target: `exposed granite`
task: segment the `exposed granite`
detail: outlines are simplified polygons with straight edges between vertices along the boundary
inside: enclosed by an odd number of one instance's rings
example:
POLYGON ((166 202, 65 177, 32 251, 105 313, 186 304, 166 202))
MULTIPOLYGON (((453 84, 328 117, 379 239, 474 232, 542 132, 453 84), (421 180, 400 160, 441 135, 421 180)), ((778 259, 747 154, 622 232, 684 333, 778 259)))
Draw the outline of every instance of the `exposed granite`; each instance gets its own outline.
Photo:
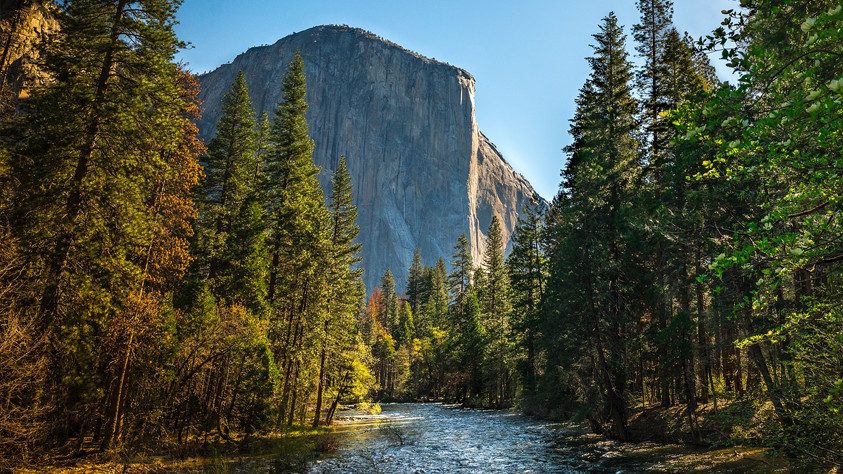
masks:
POLYGON ((199 125, 204 138, 212 137, 219 114, 221 98, 241 69, 245 72, 257 112, 272 112, 281 97, 281 83, 288 64, 297 50, 303 55, 308 84, 310 134, 316 143, 314 161, 321 167, 320 181, 326 189, 341 154, 347 156, 359 212, 366 284, 371 291, 386 268, 392 268, 401 287, 417 246, 429 265, 441 256, 449 262, 454 244, 461 233, 469 235, 476 260, 481 259, 483 235, 493 215, 498 215, 503 223, 504 237, 508 239, 521 209, 529 202, 545 203, 522 176, 513 170, 479 129, 475 118, 474 78, 465 70, 418 55, 368 32, 345 26, 319 26, 286 37, 272 45, 251 48, 231 62, 200 76, 204 113, 199 125))
MULTIPOLYGON (((57 30, 56 7, 53 2, 46 0, 0 0, 0 90, 3 94, 3 100, 10 100, 6 94, 11 94, 12 99, 27 97, 30 88, 44 80, 45 76, 39 68, 39 44, 50 34, 57 30)), ((1 104, 0 109, 6 104, 1 104)))

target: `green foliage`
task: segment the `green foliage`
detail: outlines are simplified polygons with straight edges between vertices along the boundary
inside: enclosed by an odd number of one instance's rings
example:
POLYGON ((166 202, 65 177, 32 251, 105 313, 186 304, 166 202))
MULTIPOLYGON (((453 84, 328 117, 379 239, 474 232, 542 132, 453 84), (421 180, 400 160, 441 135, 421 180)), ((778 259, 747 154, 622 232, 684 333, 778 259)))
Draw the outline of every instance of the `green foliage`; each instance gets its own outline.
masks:
MULTIPOLYGON (((625 38, 613 14, 603 20, 596 38, 594 56, 588 59, 592 72, 578 99, 578 107, 571 129, 575 142, 568 148, 569 162, 563 173, 563 187, 554 204, 553 217, 562 228, 553 231, 550 258, 560 263, 551 265, 549 285, 556 288, 551 296, 553 303, 551 327, 547 335, 554 345, 564 345, 574 360, 586 357, 580 377, 594 379, 589 383, 601 388, 602 408, 595 407, 591 417, 598 423, 611 423, 612 433, 624 439, 627 435, 625 423, 627 371, 624 361, 628 358, 628 334, 634 322, 634 309, 630 303, 635 297, 636 288, 622 283, 633 281, 638 269, 633 247, 637 241, 632 216, 637 182, 641 173, 638 157, 638 146, 634 137, 636 104, 631 95, 632 70, 625 51, 625 38)), ((557 368, 550 366, 546 370, 552 374, 557 368)), ((583 402, 593 403, 590 397, 583 402)))
POLYGON ((230 90, 223 98, 221 116, 217 124, 217 133, 208 146, 208 152, 205 158, 205 186, 206 204, 203 210, 204 218, 213 223, 213 229, 218 234, 224 234, 230 227, 247 195, 251 192, 254 169, 254 158, 257 152, 255 114, 251 101, 245 75, 240 72, 230 90))
POLYGON ((536 405, 537 349, 538 341, 541 337, 542 309, 545 299, 548 264, 543 243, 544 239, 544 232, 542 219, 533 208, 528 208, 518 222, 512 239, 513 243, 512 251, 507 260, 507 266, 511 283, 512 306, 512 325, 518 347, 519 356, 517 361, 523 392, 523 404, 526 411, 533 410, 536 405))
MULTIPOLYGON (((578 99, 562 189, 546 215, 542 246, 550 272, 538 332, 537 397, 545 412, 574 413, 583 408, 595 428, 623 437, 626 412, 632 404, 686 404, 688 434, 699 440, 698 405, 734 397, 754 397, 761 428, 752 434, 803 459, 830 465, 840 461, 840 316, 840 189, 840 83, 841 7, 833 2, 787 2, 760 0, 742 2, 742 10, 726 10, 722 27, 697 45, 721 53, 739 77, 737 84, 718 84, 703 54, 670 25, 671 2, 641 1, 642 22, 633 29, 644 61, 635 78, 642 104, 637 125, 621 35, 611 15, 603 22, 590 63, 593 70, 578 99)), ((510 264, 515 308, 529 307, 530 266, 525 265, 524 246, 516 242, 510 264)))
POLYGON ((595 430, 624 439, 632 437, 626 423, 633 408, 683 404, 684 428, 695 442, 704 440, 699 414, 733 441, 769 443, 811 466, 839 465, 843 450, 843 341, 841 227, 843 127, 843 8, 834 0, 743 0, 739 10, 725 10, 723 25, 695 45, 672 26, 672 1, 640 0, 641 21, 632 28, 642 64, 636 71, 627 56, 625 35, 613 13, 602 20, 588 62, 591 72, 578 95, 561 190, 544 214, 527 208, 517 223, 508 260, 500 217, 494 216, 479 250, 463 234, 455 244, 450 276, 442 258, 429 268, 416 250, 403 298, 389 269, 365 305, 351 172, 357 162, 339 157, 328 203, 319 184, 307 119, 305 60, 296 53, 283 80, 283 99, 273 115, 256 118, 243 72, 224 98, 216 135, 205 152, 197 137, 198 84, 173 61, 182 44, 173 32, 177 0, 76 0, 59 3, 54 38, 40 46, 44 79, 17 108, 1 108, 0 180, 0 358, 11 370, 0 371, 0 454, 17 456, 71 444, 85 450, 140 446, 149 442, 247 438, 282 425, 330 423, 339 404, 369 399, 449 399, 473 406, 506 407, 518 401, 528 413, 585 418, 595 430), (739 77, 735 84, 719 84, 705 54, 717 51, 739 77))

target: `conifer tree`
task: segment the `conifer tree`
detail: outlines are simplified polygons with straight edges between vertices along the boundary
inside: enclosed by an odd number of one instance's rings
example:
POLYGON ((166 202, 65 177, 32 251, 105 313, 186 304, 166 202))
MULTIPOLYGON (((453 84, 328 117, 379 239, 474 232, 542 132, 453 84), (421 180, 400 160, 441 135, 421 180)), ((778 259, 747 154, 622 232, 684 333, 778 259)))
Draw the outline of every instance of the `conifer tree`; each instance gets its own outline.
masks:
POLYGON ((642 93, 641 112, 648 137, 647 142, 648 146, 647 151, 648 162, 657 162, 662 148, 667 142, 666 138, 661 135, 660 130, 663 119, 659 114, 667 109, 662 99, 664 92, 666 77, 663 62, 668 35, 672 29, 673 4, 671 0, 637 0, 637 7, 641 15, 640 22, 633 27, 633 34, 637 44, 636 49, 639 55, 644 59, 644 63, 635 76, 636 87, 642 93))
MULTIPOLYGON (((654 279, 675 282, 670 288, 661 288, 654 307, 659 315, 656 340, 662 405, 668 404, 681 394, 689 407, 691 427, 696 436, 694 413, 697 398, 691 335, 692 272, 701 265, 700 254, 708 238, 703 236, 702 220, 705 216, 693 204, 693 195, 697 192, 687 178, 698 170, 697 155, 674 147, 675 127, 665 118, 664 123, 660 128, 660 134, 666 143, 662 148, 659 161, 650 164, 653 177, 650 188, 642 194, 654 222, 652 236, 653 254, 651 258, 654 272, 659 275, 654 279), (664 298, 678 300, 678 311, 671 311, 664 298), (670 379, 676 380, 675 373, 681 373, 681 383, 672 388, 672 398, 670 379), (680 328, 685 331, 677 333, 680 328)), ((688 101, 702 96, 711 86, 697 69, 691 48, 675 29, 671 28, 665 35, 664 46, 659 66, 662 79, 662 105, 667 110, 675 110, 688 101)), ((697 298, 697 328, 702 333, 699 352, 706 353, 705 318, 700 304, 701 298, 697 298)), ((707 383, 704 379, 701 386, 706 387, 707 383)), ((704 365, 708 357, 702 356, 704 365)))
MULTIPOLYGON (((668 35, 672 29, 672 19, 673 11, 672 0, 638 0, 637 6, 641 15, 640 22, 633 27, 634 37, 637 43, 636 51, 645 60, 636 74, 636 84, 641 97, 641 120, 644 125, 645 160, 648 166, 648 171, 658 179, 659 168, 669 140, 664 131, 667 122, 661 114, 669 108, 665 100, 665 89, 669 80, 664 63, 668 35)), ((666 287, 666 278, 659 270, 655 270, 657 279, 661 280, 651 303, 656 317, 656 333, 662 333, 668 325, 668 296, 661 290, 666 287)), ((670 404, 669 380, 670 376, 668 349, 664 344, 657 342, 656 360, 659 367, 659 376, 661 385, 662 403, 665 407, 670 404)), ((664 266, 665 252, 664 248, 666 243, 656 235, 650 242, 654 270, 664 266)), ((656 205, 657 201, 646 202, 642 205, 656 205)))
POLYGON ((208 146, 208 153, 205 159, 205 189, 207 202, 203 210, 204 218, 213 223, 213 231, 224 236, 228 231, 242 204, 251 190, 255 156, 257 152, 255 115, 244 73, 241 71, 236 77, 234 84, 222 100, 221 116, 217 124, 217 133, 208 146))
POLYGON ((231 303, 243 305, 255 315, 264 315, 267 309, 267 267, 266 262, 267 256, 265 218, 263 205, 254 193, 246 197, 232 223, 226 239, 226 246, 220 260, 224 265, 218 272, 217 292, 219 297, 231 303))
POLYGON ((421 255, 418 249, 415 249, 411 266, 410 265, 407 286, 407 297, 413 311, 418 312, 419 306, 423 301, 424 299, 421 295, 425 277, 425 269, 421 260, 421 255))
POLYGON ((415 332, 415 326, 412 308, 411 307, 408 301, 401 301, 399 304, 399 312, 398 317, 399 325, 396 334, 396 343, 399 345, 407 345, 411 343, 415 332))
POLYGON ((433 326, 442 328, 446 326, 446 320, 448 309, 448 277, 447 268, 444 260, 440 256, 432 270, 430 290, 427 305, 429 315, 428 320, 429 324, 433 326))
POLYGON ((262 207, 254 192, 253 168, 256 153, 255 120, 245 76, 241 71, 222 102, 222 114, 217 126, 217 135, 210 141, 205 159, 205 183, 197 235, 197 252, 201 257, 196 260, 193 278, 210 287, 215 296, 231 302, 246 304, 259 311, 265 299, 264 266, 264 231, 262 207))
POLYGON ((270 322, 273 347, 281 362, 282 379, 279 420, 292 424, 298 409, 301 409, 299 388, 308 386, 304 381, 316 378, 319 371, 317 360, 306 356, 325 324, 331 249, 330 217, 325 205, 323 192, 317 179, 318 168, 313 161, 313 142, 308 135, 306 89, 303 58, 297 53, 289 66, 283 82, 283 99, 277 108, 271 136, 270 152, 266 154, 262 196, 266 199, 268 219, 269 239, 268 299, 273 315, 270 322))
POLYGON ((262 190, 261 186, 262 182, 265 157, 269 150, 272 131, 268 112, 264 112, 256 123, 255 140, 255 153, 253 161, 253 175, 251 185, 253 189, 259 192, 262 190))
POLYGON ((533 207, 528 207, 523 216, 519 218, 513 237, 513 247, 507 263, 512 289, 513 327, 520 335, 518 342, 520 347, 524 352, 524 359, 519 361, 520 370, 527 410, 531 410, 535 403, 536 387, 536 363, 537 341, 539 337, 542 306, 544 302, 547 267, 547 263, 543 247, 542 220, 533 207))
MULTIPOLYGON (((568 285, 580 285, 568 279, 585 280, 584 291, 566 295, 557 310, 574 314, 556 317, 573 324, 580 319, 589 327, 586 351, 592 351, 595 364, 594 377, 614 435, 622 439, 627 438, 626 419, 627 353, 625 336, 632 322, 632 309, 626 305, 638 292, 634 286, 623 285, 638 271, 634 256, 627 251, 636 240, 629 218, 635 195, 635 185, 640 174, 636 139, 636 105, 631 93, 632 69, 625 50, 625 38, 614 14, 610 14, 601 22, 599 34, 595 34, 594 55, 588 59, 592 71, 578 98, 578 108, 570 130, 575 141, 568 148, 569 162, 563 173, 563 187, 557 202, 564 219, 576 219, 558 249, 575 254, 555 257, 559 260, 571 258, 571 265, 555 267, 553 287, 564 288, 568 285), (570 267, 581 267, 582 274, 569 272, 570 267)), ((570 332, 564 327, 556 333, 562 335, 570 332)), ((594 417, 601 422, 602 414, 594 417)))
POLYGON ((51 385, 42 390, 56 401, 54 440, 61 442, 71 433, 88 432, 98 422, 103 446, 108 447, 122 434, 115 429, 132 416, 123 411, 132 395, 126 392, 125 375, 135 363, 131 356, 139 341, 156 342, 158 290, 168 289, 180 278, 187 259, 185 242, 191 231, 181 225, 193 218, 194 207, 184 194, 198 179, 196 128, 190 123, 192 111, 196 110, 193 96, 172 57, 181 45, 173 30, 176 2, 161 0, 63 1, 54 40, 46 44, 43 71, 50 79, 32 90, 18 144, 12 151, 11 172, 16 183, 15 228, 33 275, 39 275, 35 309, 39 334, 50 348, 51 385), (169 253, 158 246, 167 240, 173 252, 169 253))
MULTIPOLYGON (((352 198, 353 188, 345 157, 341 157, 332 181, 331 199, 329 207, 330 219, 330 258, 328 274, 329 287, 327 299, 327 316, 324 320, 316 402, 313 425, 318 425, 322 409, 323 392, 328 382, 328 371, 333 368, 341 372, 350 372, 350 366, 356 358, 351 356, 352 362, 343 362, 343 353, 356 350, 356 342, 357 330, 355 320, 360 302, 364 296, 361 285, 362 281, 362 270, 357 267, 362 260, 359 254, 362 247, 356 240, 359 233, 357 222, 357 210, 352 198)), ((338 382, 343 378, 343 374, 334 374, 338 382)))
POLYGON ((472 278, 474 273, 474 267, 472 255, 468 240, 465 234, 461 234, 455 246, 451 264, 452 272, 449 278, 450 291, 453 303, 461 302, 461 298, 465 294, 472 282, 472 278))
POLYGON ((399 299, 396 290, 396 286, 394 277, 390 269, 387 269, 382 276, 380 288, 382 293, 382 303, 378 317, 380 324, 394 337, 399 329, 399 322, 398 318, 399 306, 399 299))
POLYGON ((499 219, 494 215, 489 226, 483 267, 480 271, 482 278, 478 280, 477 287, 483 318, 484 329, 489 336, 488 358, 484 369, 487 373, 489 405, 501 407, 509 404, 514 390, 512 375, 512 361, 511 328, 510 322, 511 310, 509 277, 503 258, 505 244, 503 240, 499 219))
POLYGON ((508 314, 511 308, 509 297, 509 280, 503 257, 505 245, 502 234, 500 222, 497 216, 493 216, 489 226, 483 267, 484 285, 479 288, 481 299, 481 306, 485 315, 491 319, 488 325, 496 329, 506 329, 508 314))
POLYGON ((262 196, 266 199, 270 233, 270 259, 268 296, 270 301, 276 300, 280 285, 280 279, 294 275, 281 273, 284 267, 302 265, 312 270, 318 259, 308 258, 310 262, 285 260, 285 252, 302 252, 302 258, 319 246, 325 218, 324 196, 316 180, 318 169, 312 158, 314 143, 309 136, 306 114, 307 109, 304 61, 297 53, 289 66, 283 82, 283 100, 277 107, 270 140, 270 149, 265 158, 262 196))
POLYGON ((473 291, 467 291, 459 302, 463 307, 459 312, 462 316, 458 323, 457 329, 455 333, 458 361, 456 365, 460 370, 461 387, 460 400, 465 405, 471 405, 482 394, 484 382, 482 370, 485 361, 486 333, 481 320, 482 316, 478 299, 473 291))

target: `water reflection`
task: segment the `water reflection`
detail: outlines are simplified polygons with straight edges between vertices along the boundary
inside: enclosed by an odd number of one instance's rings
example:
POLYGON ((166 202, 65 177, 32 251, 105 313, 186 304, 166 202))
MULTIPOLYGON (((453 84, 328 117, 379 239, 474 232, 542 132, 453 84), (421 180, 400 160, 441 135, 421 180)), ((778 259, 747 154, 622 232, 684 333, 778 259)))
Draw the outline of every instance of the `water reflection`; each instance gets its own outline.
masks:
POLYGON ((466 409, 442 404, 384 404, 382 413, 374 415, 352 412, 346 414, 339 420, 340 446, 335 454, 314 463, 308 472, 315 473, 357 472, 414 473, 492 472, 520 473, 579 472, 590 471, 579 457, 558 448, 557 438, 564 429, 556 424, 534 420, 509 412, 466 409))

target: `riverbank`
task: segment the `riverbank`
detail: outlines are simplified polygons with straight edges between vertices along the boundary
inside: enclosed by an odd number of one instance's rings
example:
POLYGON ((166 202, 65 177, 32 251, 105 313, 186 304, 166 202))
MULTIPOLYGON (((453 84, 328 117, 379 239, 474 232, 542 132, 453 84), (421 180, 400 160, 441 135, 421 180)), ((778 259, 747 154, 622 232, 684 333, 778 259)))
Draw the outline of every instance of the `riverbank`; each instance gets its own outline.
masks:
POLYGON ((49 463, 35 466, 13 468, 12 472, 20 473, 51 472, 68 474, 97 473, 136 473, 191 472, 219 473, 238 472, 301 472, 319 456, 332 453, 337 447, 337 438, 333 428, 298 428, 253 437, 249 440, 231 441, 220 439, 193 443, 181 448, 167 448, 162 451, 148 449, 131 451, 117 450, 106 453, 94 453, 78 456, 58 456, 49 463))
POLYGON ((838 472, 828 467, 805 465, 794 466, 793 461, 769 448, 769 437, 778 429, 771 405, 748 400, 719 399, 718 403, 699 404, 694 415, 695 432, 692 428, 685 405, 676 405, 666 408, 655 405, 630 408, 628 423, 630 442, 620 442, 592 432, 586 424, 570 424, 576 427, 573 434, 561 437, 559 443, 569 449, 581 445, 589 448, 581 454, 585 459, 593 461, 605 457, 618 459, 620 468, 627 462, 635 465, 642 461, 652 464, 646 470, 658 472, 794 472, 838 472))

